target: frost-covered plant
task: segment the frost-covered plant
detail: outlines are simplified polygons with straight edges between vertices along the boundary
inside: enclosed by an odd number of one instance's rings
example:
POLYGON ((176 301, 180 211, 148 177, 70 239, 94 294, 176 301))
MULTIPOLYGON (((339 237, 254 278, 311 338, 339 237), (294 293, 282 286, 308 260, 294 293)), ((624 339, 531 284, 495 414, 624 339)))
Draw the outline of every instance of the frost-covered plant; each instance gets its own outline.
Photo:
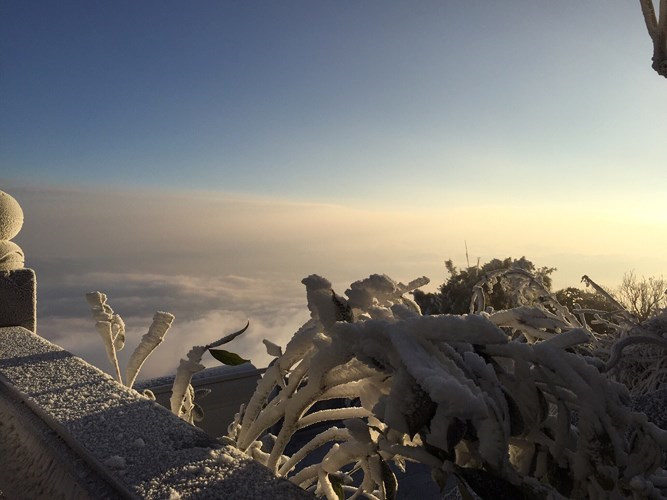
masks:
POLYGON ((194 402, 197 392, 191 384, 192 376, 206 367, 201 363, 202 356, 208 351, 217 359, 225 364, 232 365, 240 364, 248 361, 231 352, 213 349, 229 342, 245 332, 249 326, 249 321, 243 328, 216 341, 204 346, 193 346, 186 356, 187 359, 181 359, 174 380, 170 402, 171 410, 174 414, 187 421, 193 423, 203 418, 203 410, 194 402))
MULTIPOLYGON (((86 298, 91 308, 93 316, 96 321, 96 328, 103 340, 107 356, 115 370, 117 381, 122 385, 123 381, 117 355, 118 351, 122 350, 125 344, 125 325, 122 319, 107 303, 107 295, 100 292, 91 292, 86 294, 86 298)), ((156 312, 147 334, 145 334, 129 360, 126 370, 126 386, 132 387, 140 369, 146 359, 163 340, 174 319, 172 314, 165 312, 156 312)))
MULTIPOLYGON (((85 295, 96 321, 96 327, 102 338, 108 358, 115 370, 118 382, 132 388, 140 370, 147 358, 163 341, 174 320, 174 315, 167 312, 156 312, 151 325, 132 354, 126 366, 125 383, 123 381, 116 351, 122 350, 125 343, 125 325, 122 319, 107 303, 107 295, 100 292, 90 292, 85 295)), ((204 396, 210 391, 206 389, 196 391, 190 383, 193 374, 206 368, 201 363, 202 356, 207 351, 222 363, 229 365, 236 365, 248 361, 234 353, 213 348, 229 342, 246 331, 249 325, 249 321, 244 328, 206 346, 195 346, 187 353, 187 359, 182 359, 179 366, 174 380, 170 402, 172 412, 190 423, 201 420, 204 412, 199 405, 195 403, 195 398, 204 396)), ((146 388, 143 395, 154 400, 155 396, 146 388)))
POLYGON ((632 396, 642 395, 667 386, 667 342, 663 336, 667 336, 667 310, 663 311, 642 322, 635 313, 630 311, 608 291, 587 276, 581 279, 609 304, 610 310, 595 310, 576 307, 571 311, 563 305, 531 274, 519 269, 510 269, 488 274, 475 286, 471 303, 471 312, 484 311, 484 289, 491 294, 494 283, 501 282, 505 292, 513 294, 517 303, 522 304, 531 303, 530 307, 522 307, 496 312, 487 309, 490 320, 499 326, 508 329, 510 334, 523 336, 529 344, 539 339, 547 339, 564 331, 575 328, 585 328, 590 336, 590 341, 573 347, 574 352, 599 358, 597 363, 607 375, 627 386, 632 396), (598 332, 588 326, 603 325, 605 334, 598 332))
POLYGON ((615 307, 615 311, 608 313, 595 312, 596 323, 604 325, 611 334, 607 335, 606 347, 607 361, 605 369, 612 378, 626 385, 634 397, 667 387, 667 309, 663 309, 643 320, 636 314, 628 310, 608 292, 585 275, 582 280, 594 289, 615 307))
POLYGON ((116 353, 124 348, 125 336, 125 325, 122 319, 107 303, 107 298, 106 294, 99 292, 91 292, 86 294, 86 299, 96 322, 95 326, 103 341, 106 353, 109 360, 115 370, 117 380, 122 384, 122 377, 116 353))
POLYGON ((352 284, 344 298, 334 294, 328 281, 315 275, 304 279, 311 316, 283 350, 268 342, 269 351, 278 357, 267 370, 247 406, 242 408, 228 430, 226 440, 267 466, 276 474, 331 500, 344 497, 393 498, 398 487, 390 462, 401 468, 407 459, 429 465, 440 486, 453 474, 462 487, 478 491, 491 480, 500 481, 517 495, 583 498, 660 497, 659 488, 667 483, 661 465, 667 434, 628 408, 628 389, 602 374, 606 364, 594 357, 578 355, 574 349, 595 340, 576 315, 551 300, 529 275, 521 293, 537 294, 539 306, 521 306, 507 311, 487 312, 479 301, 473 303, 475 314, 459 316, 422 316, 417 306, 403 295, 428 281, 423 278, 404 286, 378 274, 352 284), (298 451, 286 455, 287 446, 296 431, 321 422, 344 421, 344 427, 332 426, 316 435, 298 451), (314 451, 328 445, 325 456, 320 462, 300 468, 299 464, 314 451), (317 402, 342 398, 348 402, 340 408, 313 410, 317 402), (274 436, 268 431, 278 424, 280 429, 274 436), (578 424, 571 418, 576 411, 578 424))

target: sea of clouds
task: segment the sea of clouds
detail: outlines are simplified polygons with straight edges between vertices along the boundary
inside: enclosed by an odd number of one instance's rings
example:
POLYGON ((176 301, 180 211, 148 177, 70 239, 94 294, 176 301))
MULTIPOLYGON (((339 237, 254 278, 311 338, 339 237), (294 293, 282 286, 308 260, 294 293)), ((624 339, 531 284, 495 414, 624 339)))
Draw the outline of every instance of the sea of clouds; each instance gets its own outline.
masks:
MULTIPOLYGON (((664 232, 650 231, 656 221, 636 218, 604 218, 599 211, 578 225, 545 207, 513 212, 510 205, 495 208, 454 203, 448 207, 412 209, 404 207, 355 208, 319 203, 301 203, 199 192, 148 192, 123 190, 79 189, 8 185, 1 188, 15 196, 24 208, 25 225, 16 240, 26 253, 26 264, 38 273, 38 333, 105 370, 111 371, 84 296, 87 291, 107 292, 110 304, 127 325, 127 345, 120 355, 122 366, 148 328, 155 311, 169 311, 177 317, 165 341, 145 363, 140 379, 171 374, 192 346, 206 344, 242 327, 249 320, 249 331, 226 347, 263 368, 270 360, 261 341, 264 337, 283 347, 308 316, 302 278, 315 273, 330 279, 337 293, 342 294, 350 283, 374 273, 385 273, 403 283, 424 274, 433 280, 427 289, 434 290, 446 278, 443 261, 452 257, 458 266, 465 266, 464 240, 468 242, 471 260, 525 255, 538 265, 558 266, 553 283, 558 287, 576 284, 584 273, 606 284, 619 280, 624 271, 635 268, 639 274, 659 274, 667 261, 659 250, 666 244, 664 232)), ((206 359, 208 367, 218 362, 206 359)))

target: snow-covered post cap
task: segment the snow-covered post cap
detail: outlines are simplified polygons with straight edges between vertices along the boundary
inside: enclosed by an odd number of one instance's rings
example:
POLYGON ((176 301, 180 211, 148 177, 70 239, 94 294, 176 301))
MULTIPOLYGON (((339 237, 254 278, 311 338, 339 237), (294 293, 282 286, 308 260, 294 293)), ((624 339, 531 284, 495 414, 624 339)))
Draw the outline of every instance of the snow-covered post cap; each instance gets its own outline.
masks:
POLYGON ((20 231, 23 224, 24 217, 23 212, 18 202, 10 195, 0 190, 0 271, 12 271, 24 268, 24 253, 18 245, 10 240, 14 238, 20 231))

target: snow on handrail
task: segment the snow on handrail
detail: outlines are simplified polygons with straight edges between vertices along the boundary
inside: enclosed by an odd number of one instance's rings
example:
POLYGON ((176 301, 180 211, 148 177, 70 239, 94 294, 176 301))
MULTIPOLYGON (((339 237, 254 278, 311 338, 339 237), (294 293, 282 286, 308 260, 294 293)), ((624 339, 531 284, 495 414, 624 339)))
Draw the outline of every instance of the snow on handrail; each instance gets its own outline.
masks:
MULTIPOLYGON (((222 444, 199 429, 177 418, 167 410, 133 390, 119 384, 106 374, 55 345, 23 328, 0 328, 0 418, 4 418, 3 408, 18 409, 27 406, 34 417, 57 436, 64 451, 53 450, 52 456, 77 456, 72 461, 79 474, 73 474, 74 481, 82 480, 85 493, 85 482, 81 477, 97 476, 100 482, 107 484, 112 497, 129 498, 176 498, 182 496, 193 498, 265 498, 304 499, 313 497, 289 482, 275 477, 265 468, 234 448, 222 444), (78 461, 83 463, 83 471, 78 470, 78 461)), ((3 420, 0 429, 0 444, 12 443, 15 448, 25 448, 24 440, 13 439, 11 433, 34 436, 33 442, 43 442, 42 436, 24 427, 21 418, 13 418, 11 427, 3 420)), ((0 474, 0 489, 6 494, 20 495, 27 479, 0 474)), ((72 484, 53 485, 52 474, 45 474, 45 488, 61 487, 60 496, 68 497, 72 484)), ((17 453, 10 448, 11 454, 0 456, 0 468, 17 453)), ((19 449, 17 454, 30 454, 31 450, 19 449)), ((30 467, 23 467, 21 473, 30 475, 30 467)), ((56 463, 50 471, 57 470, 62 464, 56 463)), ((90 492, 82 496, 100 497, 90 492)))

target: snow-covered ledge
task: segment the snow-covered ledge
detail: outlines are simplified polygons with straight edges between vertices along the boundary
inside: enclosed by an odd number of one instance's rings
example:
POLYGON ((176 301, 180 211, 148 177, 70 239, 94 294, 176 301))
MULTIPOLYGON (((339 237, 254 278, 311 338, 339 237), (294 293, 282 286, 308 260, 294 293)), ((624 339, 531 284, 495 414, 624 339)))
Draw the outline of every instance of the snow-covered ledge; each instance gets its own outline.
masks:
POLYGON ((277 479, 265 468, 231 447, 224 446, 202 431, 177 418, 166 409, 121 385, 96 368, 24 328, 0 328, 0 490, 9 497, 90 498, 256 498, 305 499, 313 496, 286 481, 277 479))
POLYGON ((34 270, 24 268, 24 254, 21 248, 11 240, 20 232, 23 224, 23 212, 18 202, 7 193, 0 191, 0 327, 11 326, 22 326, 34 332, 36 331, 36 282, 34 270))

